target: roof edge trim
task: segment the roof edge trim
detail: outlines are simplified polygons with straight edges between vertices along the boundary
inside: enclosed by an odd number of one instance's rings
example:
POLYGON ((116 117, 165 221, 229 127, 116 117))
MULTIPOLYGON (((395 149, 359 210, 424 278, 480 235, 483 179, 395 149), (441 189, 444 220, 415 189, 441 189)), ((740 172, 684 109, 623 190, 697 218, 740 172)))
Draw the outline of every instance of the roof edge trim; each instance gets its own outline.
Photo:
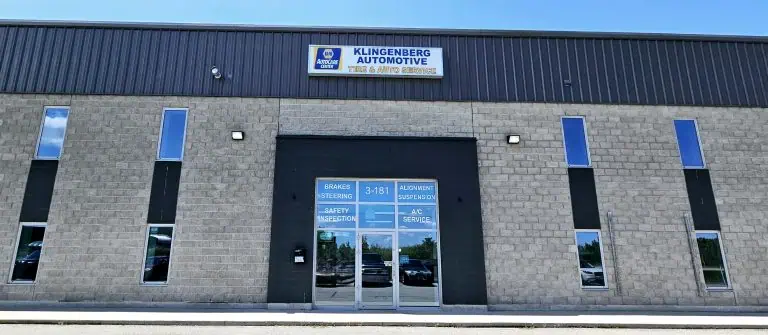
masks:
POLYGON ((458 29, 412 28, 321 26, 263 26, 239 24, 213 24, 179 23, 131 22, 85 21, 33 20, 14 20, 0 19, 0 26, 82 28, 121 29, 174 30, 223 31, 244 31, 298 33, 355 33, 378 34, 433 35, 507 37, 571 38, 600 39, 630 39, 653 40, 703 41, 724 42, 747 42, 768 43, 768 36, 711 35, 697 34, 649 33, 625 32, 554 31, 514 30, 458 29))

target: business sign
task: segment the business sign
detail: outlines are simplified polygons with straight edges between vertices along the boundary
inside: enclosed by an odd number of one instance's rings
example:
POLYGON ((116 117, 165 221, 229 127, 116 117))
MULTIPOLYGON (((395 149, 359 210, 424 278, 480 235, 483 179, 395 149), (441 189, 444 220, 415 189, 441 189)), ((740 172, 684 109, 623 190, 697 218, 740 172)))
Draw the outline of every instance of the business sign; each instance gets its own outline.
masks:
POLYGON ((343 46, 309 45, 308 66, 308 75, 323 76, 400 77, 433 78, 443 78, 443 57, 442 48, 402 47, 370 46, 343 46))

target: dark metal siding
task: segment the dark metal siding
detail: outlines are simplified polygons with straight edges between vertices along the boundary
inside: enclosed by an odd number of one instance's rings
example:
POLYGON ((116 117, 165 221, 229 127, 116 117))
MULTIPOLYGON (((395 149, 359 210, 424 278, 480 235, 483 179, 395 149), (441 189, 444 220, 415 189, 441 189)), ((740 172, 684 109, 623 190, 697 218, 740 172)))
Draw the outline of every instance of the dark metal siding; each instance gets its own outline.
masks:
POLYGON ((568 168, 569 186, 571 201, 574 226, 575 229, 600 229, 600 218, 594 173, 593 168, 568 168))
POLYGON ((311 263, 293 264, 293 249, 306 248, 309 261, 314 258, 314 222, 315 180, 320 177, 393 178, 424 178, 437 180, 439 189, 439 218, 442 288, 442 303, 446 305, 487 305, 487 300, 482 223, 476 141, 471 138, 419 138, 300 136, 278 136, 276 147, 272 221, 270 241, 269 273, 267 303, 312 303, 312 279, 313 271, 311 263))
POLYGON ((466 35, 369 32, 364 33, 302 30, 271 31, 121 27, 72 27, 49 25, 0 25, 0 92, 15 93, 109 94, 128 95, 172 95, 415 100, 570 102, 580 103, 768 106, 768 42, 747 40, 719 41, 691 39, 662 39, 606 37, 565 37, 483 35, 471 36, 466 35), (374 45, 440 47, 444 49, 444 79, 418 79, 307 77, 306 56, 308 44, 374 45), (218 82, 210 76, 209 69, 214 64, 221 68, 228 78, 218 82))
POLYGON ((32 160, 29 172, 22 203, 19 222, 47 222, 49 214, 57 171, 58 167, 58 160, 32 160))
POLYGON ((709 170, 705 169, 683 169, 684 173, 689 202, 693 219, 694 228, 697 230, 721 230, 715 197, 711 181, 709 170))

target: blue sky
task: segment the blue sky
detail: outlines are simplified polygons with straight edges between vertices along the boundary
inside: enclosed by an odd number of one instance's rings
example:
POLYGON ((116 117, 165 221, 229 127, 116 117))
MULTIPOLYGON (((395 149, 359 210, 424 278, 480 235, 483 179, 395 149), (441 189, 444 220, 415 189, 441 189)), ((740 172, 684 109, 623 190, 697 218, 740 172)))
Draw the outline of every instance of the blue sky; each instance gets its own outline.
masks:
POLYGON ((75 20, 210 23, 228 23, 262 25, 363 26, 543 30, 610 31, 756 35, 768 35, 768 25, 764 24, 768 12, 768 1, 764 0, 490 0, 220 0, 133 0, 127 1, 99 0, 0 0, 0 19, 75 20))

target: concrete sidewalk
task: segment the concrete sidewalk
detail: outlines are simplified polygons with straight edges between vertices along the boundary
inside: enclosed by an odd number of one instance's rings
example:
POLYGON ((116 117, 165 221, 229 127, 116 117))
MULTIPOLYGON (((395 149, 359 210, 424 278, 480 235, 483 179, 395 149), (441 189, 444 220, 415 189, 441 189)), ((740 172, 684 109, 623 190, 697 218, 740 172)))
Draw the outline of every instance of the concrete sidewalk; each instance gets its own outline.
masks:
POLYGON ((600 312, 488 312, 473 314, 462 314, 433 311, 429 312, 370 312, 286 311, 252 310, 206 310, 172 311, 154 308, 103 311, 92 309, 70 310, 0 310, 0 323, 11 324, 92 324, 131 325, 262 326, 383 326, 470 327, 589 327, 612 328, 717 328, 721 329, 740 328, 768 328, 768 314, 748 313, 735 314, 713 313, 655 313, 621 312, 614 313, 600 312))

